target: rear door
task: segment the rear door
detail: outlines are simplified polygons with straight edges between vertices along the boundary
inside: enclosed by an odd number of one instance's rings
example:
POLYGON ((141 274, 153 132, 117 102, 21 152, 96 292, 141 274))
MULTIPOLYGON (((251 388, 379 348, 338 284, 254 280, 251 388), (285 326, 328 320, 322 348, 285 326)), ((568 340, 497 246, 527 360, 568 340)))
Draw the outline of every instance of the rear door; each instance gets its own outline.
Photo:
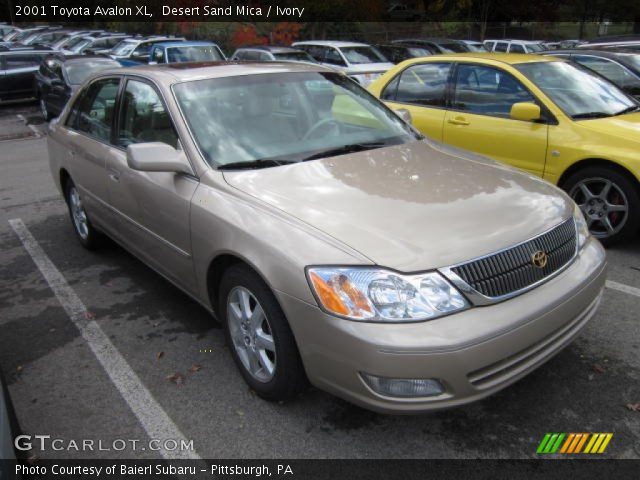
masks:
POLYGON ((109 201, 116 217, 119 238, 134 252, 144 259, 158 271, 189 291, 194 292, 196 288, 191 253, 190 226, 190 201, 199 183, 197 178, 188 175, 169 172, 144 172, 131 169, 127 164, 126 147, 131 144, 151 142, 162 142, 181 149, 180 142, 164 100, 154 85, 141 79, 129 78, 124 86, 118 119, 115 153, 107 159, 109 201))
POLYGON ((442 141, 442 131, 446 110, 446 103, 445 99, 448 81, 452 67, 451 62, 430 62, 412 65, 400 72, 383 90, 380 98, 393 109, 407 109, 411 113, 412 123, 420 132, 438 141, 442 141))
POLYGON ((455 76, 450 108, 446 113, 443 131, 443 142, 488 156, 497 160, 517 167, 539 176, 543 175, 547 146, 548 126, 546 122, 529 122, 511 119, 510 114, 513 103, 524 102, 538 103, 536 98, 511 74, 501 69, 486 65, 461 63, 457 66, 455 76))
POLYGON ((5 99, 21 99, 30 98, 35 96, 35 74, 39 68, 41 59, 41 55, 29 52, 25 53, 8 53, 5 57, 4 93, 5 99))
POLYGON ((119 76, 97 79, 86 86, 75 100, 65 124, 69 134, 64 137, 68 142, 66 150, 67 160, 62 163, 68 165, 71 176, 79 191, 82 202, 86 209, 92 222, 111 232, 114 231, 112 217, 108 204, 108 197, 106 177, 106 163, 113 150, 111 143, 116 105, 121 80, 119 76))

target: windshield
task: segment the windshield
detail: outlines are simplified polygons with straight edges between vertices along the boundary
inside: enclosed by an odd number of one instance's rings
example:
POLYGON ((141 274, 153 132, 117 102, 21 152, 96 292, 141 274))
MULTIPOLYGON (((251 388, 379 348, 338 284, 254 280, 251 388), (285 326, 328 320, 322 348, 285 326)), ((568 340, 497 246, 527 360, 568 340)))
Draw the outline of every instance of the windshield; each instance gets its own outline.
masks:
POLYGON ((385 63, 389 61, 386 58, 374 48, 367 46, 360 46, 358 47, 341 47, 340 50, 350 64, 385 63))
POLYGON ((74 85, 82 84, 91 74, 109 68, 118 68, 122 65, 115 61, 104 59, 95 59, 97 60, 86 61, 73 61, 66 64, 64 68, 69 84, 74 85))
POLYGON ((468 43, 466 44, 471 52, 487 52, 487 50, 484 46, 483 44, 477 43, 468 43))
POLYGON ((185 46, 171 47, 167 48, 168 63, 190 62, 211 61, 217 61, 224 60, 216 46, 210 45, 212 46, 185 46))
POLYGON ((79 52, 86 47, 91 44, 93 40, 91 39, 85 39, 87 38, 83 39, 72 47, 68 47, 68 50, 70 50, 74 52, 79 52))
POLYGON ((445 43, 438 43, 437 45, 443 53, 464 53, 470 50, 464 45, 460 43, 452 42, 447 42, 445 43))
POLYGON ((624 58, 631 66, 638 70, 640 70, 640 55, 630 54, 632 55, 625 55, 624 58))
POLYGON ((86 39, 83 37, 76 37, 67 41, 64 45, 66 49, 70 49, 79 44, 79 43, 84 41, 86 39))
POLYGON ((427 49, 419 47, 408 47, 407 50, 411 58, 414 58, 426 56, 430 56, 431 52, 427 49))
POLYGON ((310 55, 305 52, 300 51, 298 52, 293 51, 295 52, 290 52, 272 53, 276 60, 302 61, 305 62, 317 63, 310 55))
POLYGON ((19 42, 29 36, 33 34, 35 32, 32 30, 27 30, 17 34, 16 36, 12 38, 12 41, 17 42, 19 42))
POLYGON ((126 40, 121 42, 114 46, 110 52, 111 54, 119 56, 123 56, 127 55, 133 51, 138 44, 138 42, 131 42, 126 40))
POLYGON ((535 52, 544 51, 545 49, 543 45, 538 43, 529 43, 531 44, 526 44, 526 47, 528 51, 535 52))
POLYGON ((612 116, 637 104, 626 95, 626 94, 612 84, 596 74, 567 62, 555 61, 545 62, 529 63, 514 65, 521 72, 548 96, 568 115, 575 118, 594 118, 598 116, 612 116))
POLYGON ((196 142, 207 161, 217 167, 269 160, 285 163, 339 154, 329 151, 347 147, 379 147, 410 142, 419 137, 397 116, 353 81, 341 74, 320 72, 294 72, 226 77, 193 81, 179 84, 174 87, 174 94, 196 142))

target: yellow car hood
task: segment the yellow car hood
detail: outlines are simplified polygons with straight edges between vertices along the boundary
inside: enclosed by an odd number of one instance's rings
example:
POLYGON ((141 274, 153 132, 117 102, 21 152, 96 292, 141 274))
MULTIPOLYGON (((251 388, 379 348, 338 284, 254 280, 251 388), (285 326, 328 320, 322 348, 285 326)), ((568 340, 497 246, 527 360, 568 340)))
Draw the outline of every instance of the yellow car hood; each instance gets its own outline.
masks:
POLYGON ((615 137, 621 139, 627 140, 636 143, 640 143, 640 112, 623 115, 599 119, 585 120, 581 120, 577 122, 582 127, 597 133, 615 137))

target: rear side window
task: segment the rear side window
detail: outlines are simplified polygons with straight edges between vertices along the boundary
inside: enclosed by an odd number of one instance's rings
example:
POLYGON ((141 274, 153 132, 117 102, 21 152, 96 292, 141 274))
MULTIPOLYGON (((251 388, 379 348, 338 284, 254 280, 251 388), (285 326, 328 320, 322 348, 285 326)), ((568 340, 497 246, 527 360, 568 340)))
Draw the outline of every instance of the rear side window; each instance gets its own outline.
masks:
POLYGON ((476 65, 459 65, 453 102, 453 109, 466 111, 472 113, 503 117, 508 118, 513 104, 520 102, 535 102, 535 99, 517 79, 507 72, 491 67, 476 65))
MULTIPOLYGON (((429 63, 427 64, 415 65, 406 69, 401 73, 395 94, 394 101, 401 103, 407 103, 428 106, 444 106, 447 81, 451 67, 450 63, 429 63)), ((392 87, 391 83, 387 88, 392 87)))
POLYGON ((497 42, 494 49, 494 52, 507 52, 507 50, 508 44, 505 42, 497 42))
POLYGON ((522 45, 518 44, 511 44, 510 47, 509 52, 512 53, 526 53, 525 50, 525 49, 522 45))
POLYGON ((117 78, 108 78, 110 79, 99 80, 90 84, 76 101, 72 109, 68 119, 66 125, 76 130, 84 133, 101 141, 110 142, 112 129, 113 120, 120 80, 117 78))
POLYGON ((346 66, 346 64, 338 50, 331 47, 327 49, 325 57, 323 62, 333 65, 346 66))
POLYGON ((124 147, 134 143, 162 142, 177 148, 178 142, 178 137, 162 100, 154 87, 147 83, 133 80, 129 80, 124 91, 118 131, 118 145, 124 147))
POLYGON ((14 70, 38 66, 40 63, 41 57, 37 55, 33 54, 17 54, 13 55, 5 55, 6 69, 9 70, 14 70))

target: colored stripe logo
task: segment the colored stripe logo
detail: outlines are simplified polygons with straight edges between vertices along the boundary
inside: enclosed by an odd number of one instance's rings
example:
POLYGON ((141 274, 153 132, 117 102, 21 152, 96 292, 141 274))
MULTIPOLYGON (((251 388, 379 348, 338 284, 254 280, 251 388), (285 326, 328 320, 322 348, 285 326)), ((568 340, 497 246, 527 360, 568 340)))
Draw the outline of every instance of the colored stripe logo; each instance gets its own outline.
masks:
POLYGON ((537 454, 600 454, 604 453, 613 435, 612 433, 546 433, 544 436, 537 449, 537 454))

